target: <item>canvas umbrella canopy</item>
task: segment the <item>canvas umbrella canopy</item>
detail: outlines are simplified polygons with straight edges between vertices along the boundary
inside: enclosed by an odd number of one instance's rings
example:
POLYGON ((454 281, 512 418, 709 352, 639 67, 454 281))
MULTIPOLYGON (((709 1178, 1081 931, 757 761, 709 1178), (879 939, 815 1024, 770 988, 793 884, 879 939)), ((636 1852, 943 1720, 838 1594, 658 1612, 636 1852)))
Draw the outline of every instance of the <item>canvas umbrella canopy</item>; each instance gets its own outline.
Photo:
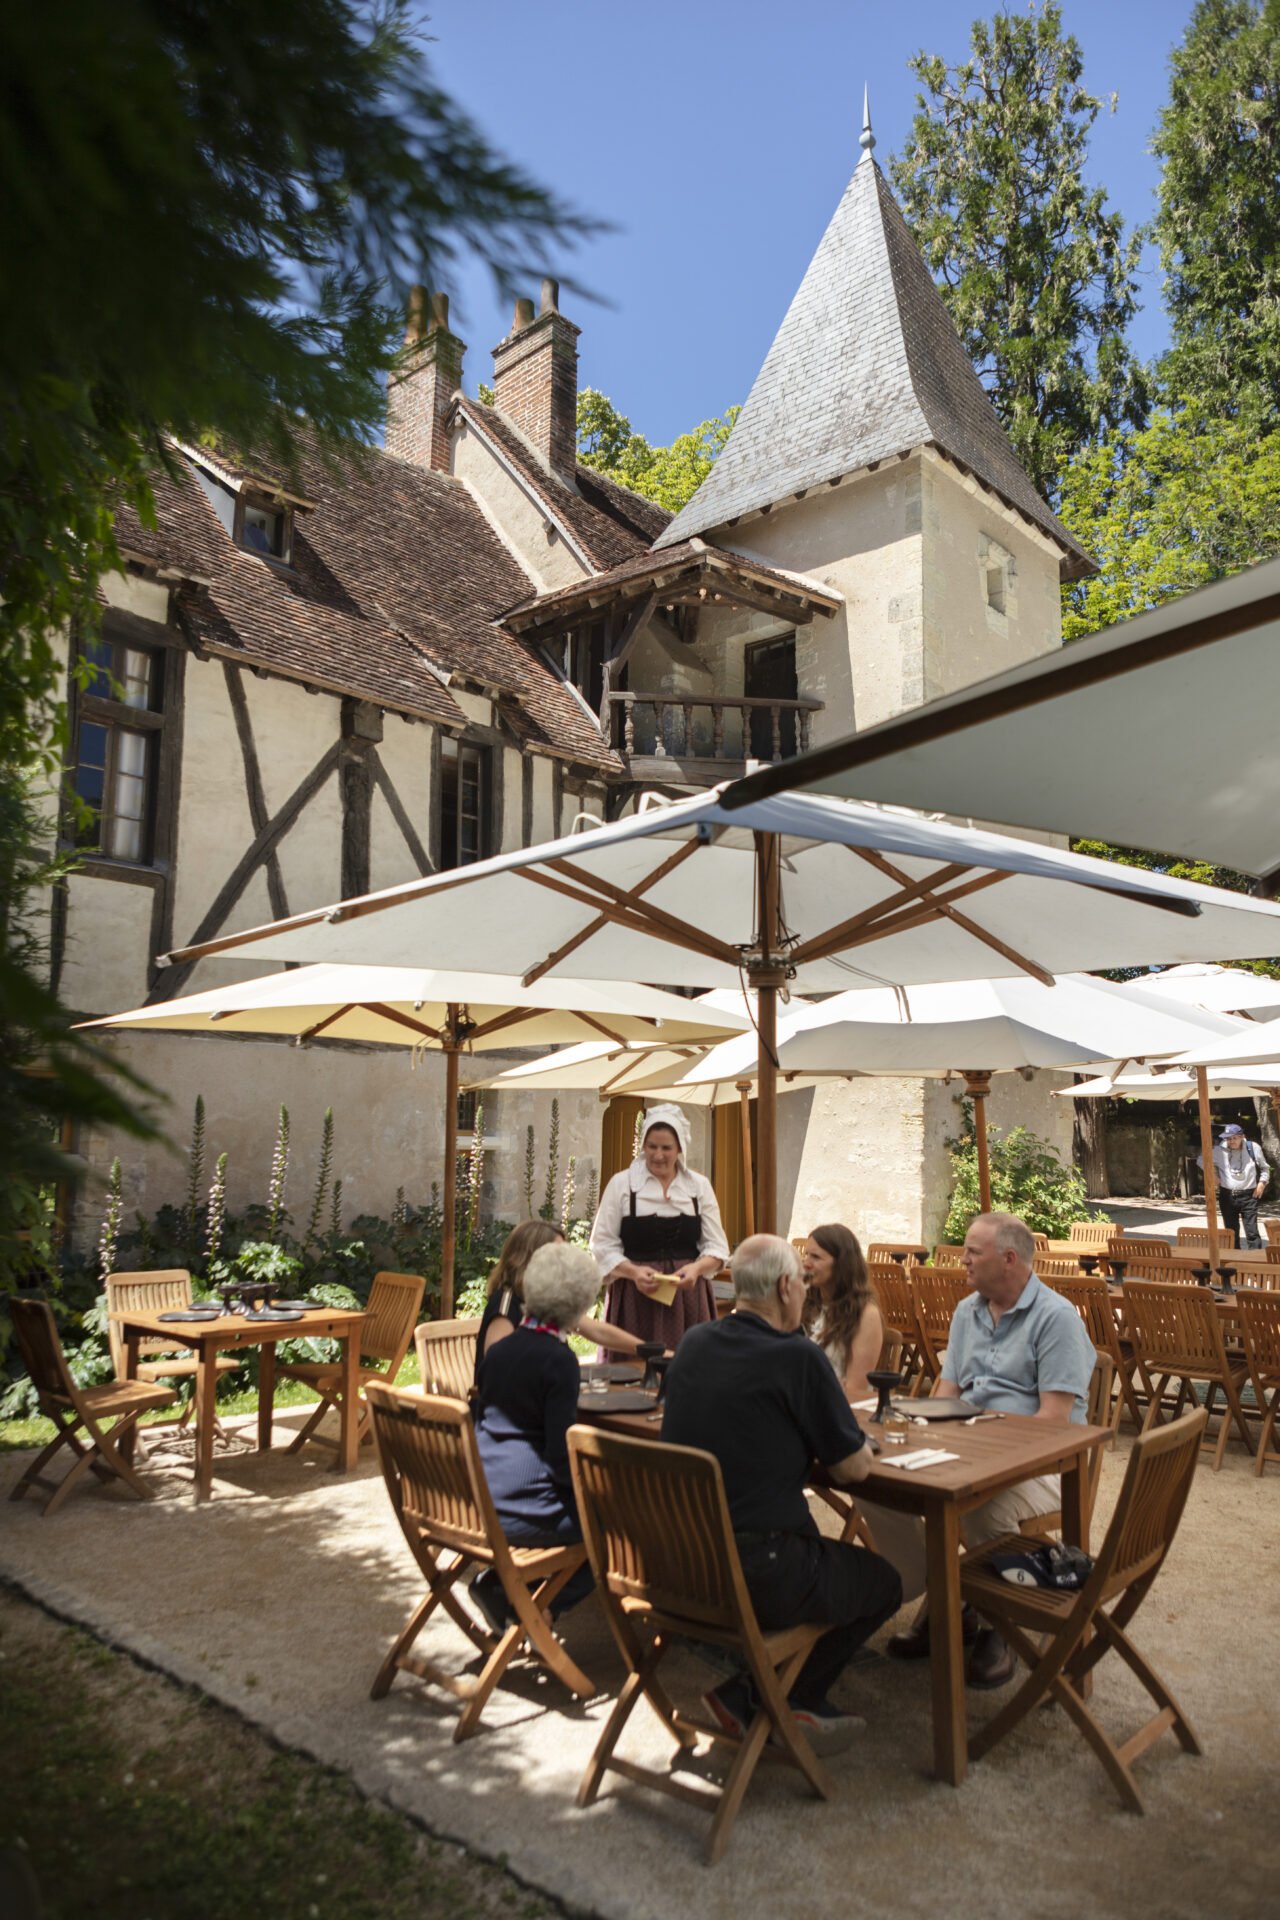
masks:
POLYGON ((808 795, 788 794, 729 813, 714 792, 631 815, 606 826, 180 950, 164 959, 185 962, 216 953, 281 960, 407 964, 426 951, 443 967, 471 967, 477 956, 530 984, 561 975, 696 987, 751 986, 758 995, 757 1224, 772 1231, 776 1212, 776 1020, 778 991, 789 986, 805 994, 1009 973, 1049 981, 1056 971, 1264 954, 1280 950, 1280 910, 1263 901, 916 815, 808 795))
POLYGON ((701 1041, 746 1026, 746 1016, 722 1005, 700 1008, 690 1000, 646 986, 565 978, 545 979, 536 985, 493 974, 436 971, 417 968, 317 964, 206 991, 83 1024, 96 1030, 177 1031, 292 1036, 299 1044, 317 1040, 377 1042, 444 1052, 446 1063, 445 1133, 442 1219, 442 1317, 452 1314, 456 1212, 457 1101, 461 1053, 569 1041, 588 1033, 613 1045, 643 1037, 701 1041))
POLYGON ((1140 976, 1127 985, 1146 994, 1218 1012, 1239 1014, 1263 1022, 1280 1018, 1280 980, 1244 969, 1210 964, 1187 964, 1140 976))
MULTIPOLYGON (((1220 1016, 1173 1008, 1105 981, 1074 974, 1047 986, 1030 979, 999 979, 937 983, 898 990, 853 991, 795 1011, 776 1049, 780 1077, 862 1074, 963 1079, 973 1102, 981 1206, 985 1212, 992 1206, 985 1105, 993 1072, 1067 1067, 1180 1052, 1190 1034, 1229 1036, 1238 1023, 1220 1016)), ((712 1085, 736 1084, 752 1069, 751 1034, 720 1042, 663 1090, 678 1099, 712 1085)))
MULTIPOLYGON (((1165 1072, 1127 1072, 1101 1076, 1055 1092, 1055 1097, 1079 1099, 1121 1098, 1174 1102, 1187 1102, 1197 1097, 1197 1076, 1193 1070, 1176 1069, 1165 1072)), ((1234 1101, 1262 1097, 1269 1098, 1280 1116, 1280 1065, 1279 1061, 1260 1063, 1256 1069, 1240 1069, 1224 1075, 1207 1074, 1207 1092, 1209 1100, 1234 1101)))
POLYGON ((1274 715, 1280 703, 1280 559, 1272 559, 940 699, 748 776, 726 790, 726 806, 748 805, 785 790, 846 795, 1074 835, 1199 858, 1280 882, 1280 756, 1275 752, 1274 715))

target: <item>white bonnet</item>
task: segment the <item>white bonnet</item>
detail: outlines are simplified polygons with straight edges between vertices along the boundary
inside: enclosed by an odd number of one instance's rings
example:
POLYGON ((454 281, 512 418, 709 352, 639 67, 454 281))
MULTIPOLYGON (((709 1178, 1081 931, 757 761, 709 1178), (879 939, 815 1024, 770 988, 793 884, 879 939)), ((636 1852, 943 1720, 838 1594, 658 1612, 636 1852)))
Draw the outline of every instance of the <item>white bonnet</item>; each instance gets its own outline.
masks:
POLYGON ((679 1158, 682 1163, 687 1164, 691 1133, 689 1121, 682 1108, 674 1103, 661 1103, 650 1108, 645 1112, 641 1134, 641 1144, 650 1129, 658 1125, 666 1126, 674 1133, 679 1144, 679 1158))

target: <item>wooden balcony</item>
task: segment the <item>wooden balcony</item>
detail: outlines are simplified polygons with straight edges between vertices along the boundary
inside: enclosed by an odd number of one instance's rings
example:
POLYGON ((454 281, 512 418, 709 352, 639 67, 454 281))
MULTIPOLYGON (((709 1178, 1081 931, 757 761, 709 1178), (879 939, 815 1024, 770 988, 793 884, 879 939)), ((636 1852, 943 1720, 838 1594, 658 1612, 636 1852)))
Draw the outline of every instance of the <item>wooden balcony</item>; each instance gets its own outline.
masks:
POLYGON ((748 760, 778 763, 809 748, 811 715, 823 709, 823 701, 805 698, 737 697, 635 692, 609 692, 607 699, 610 744, 625 758, 630 778, 700 786, 739 776, 748 760))

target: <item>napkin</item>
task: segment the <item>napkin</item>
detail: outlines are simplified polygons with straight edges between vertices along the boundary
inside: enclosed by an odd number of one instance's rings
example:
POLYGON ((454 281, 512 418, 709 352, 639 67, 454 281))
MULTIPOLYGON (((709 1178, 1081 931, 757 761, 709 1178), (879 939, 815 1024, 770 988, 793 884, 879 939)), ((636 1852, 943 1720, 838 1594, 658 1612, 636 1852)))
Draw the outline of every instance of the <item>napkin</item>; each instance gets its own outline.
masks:
POLYGON ((959 1454, 938 1449, 920 1449, 911 1453, 892 1459, 881 1456, 881 1463, 891 1465, 907 1471, 913 1471, 961 1459, 959 1454))
POLYGON ((670 1306, 674 1300, 677 1288, 674 1278, 663 1278, 647 1297, 665 1307, 670 1306))

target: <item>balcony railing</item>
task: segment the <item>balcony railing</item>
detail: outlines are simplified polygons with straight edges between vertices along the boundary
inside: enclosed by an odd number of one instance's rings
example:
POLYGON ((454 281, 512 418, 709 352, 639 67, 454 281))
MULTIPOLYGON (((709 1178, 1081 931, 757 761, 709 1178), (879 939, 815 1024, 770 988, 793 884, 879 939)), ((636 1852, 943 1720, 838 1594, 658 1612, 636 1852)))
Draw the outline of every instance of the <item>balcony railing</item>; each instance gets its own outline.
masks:
POLYGON ((804 698, 702 696, 686 693, 611 692, 608 696, 611 744, 628 758, 668 758, 684 762, 742 762, 748 759, 782 761, 808 749, 811 715, 824 707, 820 700, 804 698))

